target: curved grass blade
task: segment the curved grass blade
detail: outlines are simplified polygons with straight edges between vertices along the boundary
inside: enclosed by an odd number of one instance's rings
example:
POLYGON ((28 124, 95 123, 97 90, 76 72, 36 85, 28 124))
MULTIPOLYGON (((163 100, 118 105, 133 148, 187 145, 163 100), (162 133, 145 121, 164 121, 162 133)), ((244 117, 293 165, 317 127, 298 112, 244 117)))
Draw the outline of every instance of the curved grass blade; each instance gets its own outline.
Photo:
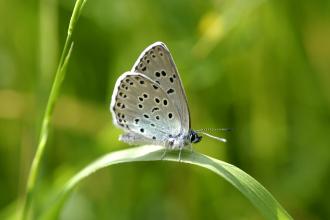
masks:
MULTIPOLYGON (((280 220, 293 219, 276 200, 260 183, 243 171, 235 166, 208 156, 199 153, 187 151, 182 152, 181 162, 195 165, 206 168, 212 171, 222 177, 234 186, 248 198, 252 203, 263 215, 266 219, 275 220, 280 220)), ((85 167, 68 181, 60 193, 53 210, 46 216, 53 216, 52 218, 58 214, 66 199, 70 194, 76 185, 95 172, 111 165, 123 163, 143 161, 159 161, 163 153, 164 149, 160 146, 147 145, 145 146, 137 147, 109 153, 99 158, 85 167)), ((177 152, 168 152, 163 160, 178 162, 178 156, 177 152)))

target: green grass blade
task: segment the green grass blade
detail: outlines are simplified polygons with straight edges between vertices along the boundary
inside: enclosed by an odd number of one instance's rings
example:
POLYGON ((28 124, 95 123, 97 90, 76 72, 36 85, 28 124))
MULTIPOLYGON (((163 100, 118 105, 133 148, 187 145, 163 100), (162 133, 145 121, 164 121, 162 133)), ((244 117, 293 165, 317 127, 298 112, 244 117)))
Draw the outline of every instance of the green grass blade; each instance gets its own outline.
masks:
MULTIPOLYGON (((225 179, 234 186, 248 198, 257 209, 263 214, 266 219, 275 220, 293 219, 266 189, 252 177, 238 168, 230 164, 199 153, 192 153, 189 151, 183 151, 182 156, 182 160, 181 162, 195 165, 209 169, 225 179)), ((53 219, 58 214, 67 197, 76 185, 95 172, 111 165, 123 163, 143 161, 159 161, 163 153, 164 149, 159 146, 152 146, 147 146, 137 147, 110 153, 103 156, 88 165, 69 180, 60 193, 55 205, 52 206, 51 214, 49 213, 45 216, 52 216, 53 219)), ((166 156, 163 160, 178 162, 178 156, 177 152, 168 152, 166 156)))
POLYGON ((44 154, 48 136, 49 125, 54 107, 61 87, 61 85, 66 73, 66 68, 71 55, 73 45, 72 36, 73 31, 76 23, 82 10, 86 0, 77 0, 75 4, 73 12, 69 23, 67 35, 65 43, 61 56, 52 87, 48 100, 42 122, 39 138, 38 144, 35 155, 33 159, 28 178, 27 182, 26 193, 23 209, 22 216, 23 219, 28 219, 33 218, 34 213, 33 200, 34 195, 36 186, 37 179, 39 172, 40 168, 40 164, 44 154))

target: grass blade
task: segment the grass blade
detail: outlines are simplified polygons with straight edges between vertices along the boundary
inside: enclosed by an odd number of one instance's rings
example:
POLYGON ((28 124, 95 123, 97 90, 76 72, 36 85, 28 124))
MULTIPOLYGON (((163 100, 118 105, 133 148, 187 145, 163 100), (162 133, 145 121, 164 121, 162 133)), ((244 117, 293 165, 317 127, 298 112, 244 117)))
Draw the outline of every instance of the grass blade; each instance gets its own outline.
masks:
MULTIPOLYGON (((230 164, 199 153, 192 153, 189 151, 183 151, 181 162, 196 165, 210 170, 222 177, 234 186, 248 198, 252 203, 263 215, 266 219, 275 220, 293 219, 268 191, 258 182, 252 177, 240 169, 230 164)), ((96 160, 85 167, 68 181, 60 193, 55 205, 52 205, 53 209, 45 216, 57 216, 66 199, 75 186, 95 172, 112 165, 123 163, 145 161, 159 161, 164 151, 163 147, 147 145, 109 153, 96 160)), ((168 152, 166 156, 163 160, 178 162, 178 156, 177 152, 168 152)))
POLYGON ((33 218, 34 213, 33 200, 34 195, 41 161, 43 157, 48 137, 49 124, 51 119, 53 110, 61 87, 61 85, 66 73, 66 68, 71 55, 73 45, 72 36, 75 25, 80 15, 86 0, 77 0, 75 4, 68 28, 67 36, 56 73, 54 81, 48 100, 42 122, 39 138, 38 144, 35 155, 33 159, 28 178, 27 182, 26 193, 23 209, 22 216, 23 219, 28 219, 33 218))

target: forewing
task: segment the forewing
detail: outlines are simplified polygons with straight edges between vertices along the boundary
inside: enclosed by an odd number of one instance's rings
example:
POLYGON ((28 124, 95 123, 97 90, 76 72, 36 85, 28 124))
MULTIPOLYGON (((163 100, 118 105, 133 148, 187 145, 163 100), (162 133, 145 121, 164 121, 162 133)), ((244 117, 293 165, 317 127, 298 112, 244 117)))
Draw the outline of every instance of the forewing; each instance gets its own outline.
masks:
POLYGON ((156 143, 163 143, 167 140, 169 136, 175 136, 179 134, 181 129, 181 125, 178 112, 171 101, 167 93, 155 82, 149 78, 139 73, 129 72, 125 73, 117 80, 113 94, 111 104, 111 110, 114 122, 114 124, 123 129, 128 133, 132 132, 140 135, 144 137, 148 140, 152 140, 156 143))
POLYGON ((189 110, 186 97, 180 77, 175 64, 171 55, 165 44, 161 42, 156 42, 144 50, 136 62, 131 71, 141 73, 145 75, 160 85, 163 90, 169 97, 172 101, 179 114, 180 119, 183 132, 188 133, 190 126, 190 117, 189 110))

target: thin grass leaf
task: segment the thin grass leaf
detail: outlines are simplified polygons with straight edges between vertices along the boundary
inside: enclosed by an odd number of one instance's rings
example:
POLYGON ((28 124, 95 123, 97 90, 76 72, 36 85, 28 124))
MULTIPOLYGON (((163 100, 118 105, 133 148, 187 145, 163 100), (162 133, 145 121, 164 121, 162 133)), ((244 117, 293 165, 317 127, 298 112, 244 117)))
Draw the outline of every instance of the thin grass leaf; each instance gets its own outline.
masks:
MULTIPOLYGON (((210 170, 222 177, 234 186, 248 198, 256 208, 258 208, 265 218, 271 220, 280 220, 293 219, 276 200, 260 183, 243 171, 233 165, 227 163, 199 153, 187 151, 182 151, 182 163, 193 164, 210 170)), ((43 216, 48 216, 47 219, 57 218, 58 215, 67 198, 75 187, 86 178, 98 171, 109 166, 122 163, 145 161, 159 161, 164 151, 164 148, 160 146, 155 146, 147 145, 145 146, 137 147, 109 153, 96 160, 85 167, 68 181, 66 185, 62 189, 56 202, 52 206, 52 210, 51 210, 43 216)), ((163 160, 178 162, 178 156, 177 152, 168 152, 163 160)))
POLYGON ((34 213, 33 200, 38 176, 40 168, 40 164, 44 154, 48 137, 49 126, 56 101, 64 78, 66 73, 66 68, 71 55, 72 50, 73 46, 72 36, 75 25, 83 8, 85 4, 86 0, 77 0, 75 4, 68 28, 67 35, 65 43, 57 69, 52 87, 47 103, 44 115, 42 121, 38 144, 35 155, 33 159, 31 167, 27 182, 26 193, 22 214, 22 219, 28 219, 33 218, 34 213))

